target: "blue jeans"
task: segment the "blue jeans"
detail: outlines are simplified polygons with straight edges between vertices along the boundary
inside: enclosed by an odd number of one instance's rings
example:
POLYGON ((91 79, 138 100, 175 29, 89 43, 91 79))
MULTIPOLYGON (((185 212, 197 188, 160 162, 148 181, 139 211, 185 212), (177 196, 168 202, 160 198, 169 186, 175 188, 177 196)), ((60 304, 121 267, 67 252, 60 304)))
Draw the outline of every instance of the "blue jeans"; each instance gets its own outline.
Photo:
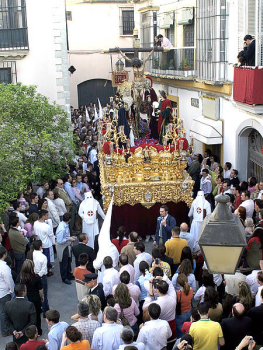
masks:
POLYGON ((43 317, 45 317, 45 312, 49 310, 48 295, 48 288, 47 277, 45 274, 41 279, 43 288, 44 300, 44 302, 42 304, 43 317))
POLYGON ((25 253, 15 253, 14 251, 15 267, 15 271, 18 275, 20 273, 23 263, 25 260, 25 253))
POLYGON ((176 327, 176 331, 177 339, 181 338, 183 334, 181 330, 184 322, 190 321, 191 311, 192 310, 190 310, 186 312, 181 314, 182 315, 176 315, 175 321, 176 327))
POLYGON ((6 326, 4 322, 5 312, 4 313, 5 304, 6 302, 11 300, 11 296, 12 295, 8 294, 7 295, 1 298, 0 299, 0 316, 1 328, 1 332, 3 336, 7 335, 8 330, 6 330, 6 326))

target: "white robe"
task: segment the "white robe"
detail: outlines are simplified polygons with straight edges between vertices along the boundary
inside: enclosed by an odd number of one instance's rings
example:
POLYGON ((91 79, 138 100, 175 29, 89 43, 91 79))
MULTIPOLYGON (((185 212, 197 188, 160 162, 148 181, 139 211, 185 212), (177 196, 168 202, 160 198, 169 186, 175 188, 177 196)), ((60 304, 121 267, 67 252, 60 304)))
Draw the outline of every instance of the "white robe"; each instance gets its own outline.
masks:
POLYGON ((87 202, 84 200, 80 205, 78 214, 82 219, 82 233, 86 233, 88 236, 89 241, 88 242, 89 246, 93 248, 94 250, 94 246, 95 236, 99 234, 99 228, 98 223, 97 212, 104 220, 105 216, 105 215, 100 205, 97 200, 93 199, 92 200, 92 209, 91 209, 89 204, 89 206, 87 206, 87 202))
POLYGON ((204 218, 204 210, 206 210, 206 215, 212 214, 211 213, 211 206, 209 202, 207 200, 203 199, 203 201, 198 198, 196 198, 192 203, 188 216, 190 217, 193 216, 193 220, 191 224, 190 232, 194 237, 194 248, 198 240, 199 230, 204 218))

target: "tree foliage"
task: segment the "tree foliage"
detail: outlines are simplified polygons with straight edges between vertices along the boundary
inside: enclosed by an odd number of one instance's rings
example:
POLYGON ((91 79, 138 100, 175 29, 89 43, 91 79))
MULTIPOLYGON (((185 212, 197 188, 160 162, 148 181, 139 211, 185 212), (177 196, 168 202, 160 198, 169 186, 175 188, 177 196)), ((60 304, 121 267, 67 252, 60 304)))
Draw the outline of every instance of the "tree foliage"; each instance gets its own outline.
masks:
POLYGON ((16 85, 10 84, 0 84, 0 162, 1 166, 0 177, 0 213, 6 206, 8 201, 16 199, 19 190, 24 189, 30 183, 34 181, 43 179, 50 180, 62 175, 65 173, 65 165, 70 159, 70 153, 73 149, 73 142, 70 130, 71 126, 68 120, 67 113, 54 103, 51 105, 46 97, 36 92, 36 86, 25 86, 20 83, 16 85))

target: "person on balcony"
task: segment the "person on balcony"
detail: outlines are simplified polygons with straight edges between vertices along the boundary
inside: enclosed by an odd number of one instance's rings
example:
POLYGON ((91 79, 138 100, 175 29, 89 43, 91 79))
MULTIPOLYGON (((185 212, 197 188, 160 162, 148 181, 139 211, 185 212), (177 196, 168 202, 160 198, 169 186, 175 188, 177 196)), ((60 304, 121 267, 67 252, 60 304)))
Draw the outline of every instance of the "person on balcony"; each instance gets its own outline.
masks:
POLYGON ((255 41, 251 35, 247 34, 244 38, 244 42, 243 46, 244 50, 244 55, 246 59, 246 62, 248 66, 255 66, 255 41))

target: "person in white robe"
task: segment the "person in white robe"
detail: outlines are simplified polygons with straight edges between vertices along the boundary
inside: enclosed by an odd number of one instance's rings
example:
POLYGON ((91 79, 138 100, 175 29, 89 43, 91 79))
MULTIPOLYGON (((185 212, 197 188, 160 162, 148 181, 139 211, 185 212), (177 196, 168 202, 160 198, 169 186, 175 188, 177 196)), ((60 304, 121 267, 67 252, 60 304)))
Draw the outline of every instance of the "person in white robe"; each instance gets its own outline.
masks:
POLYGON ((211 206, 209 202, 205 199, 203 191, 199 191, 196 198, 192 203, 188 216, 190 217, 193 216, 193 220, 191 226, 190 232, 194 237, 194 247, 195 247, 197 240, 198 242, 198 237, 199 231, 201 224, 206 216, 210 214, 211 214, 211 206))
POLYGON ((110 231, 112 211, 113 201, 113 197, 107 211, 107 213, 101 229, 100 234, 98 240, 99 250, 96 258, 93 262, 93 265, 96 270, 98 270, 98 282, 103 282, 103 277, 105 269, 105 266, 103 265, 103 261, 106 256, 110 256, 113 261, 113 265, 112 263, 113 268, 118 269, 119 255, 119 253, 115 245, 111 242, 110 237, 110 231))
POLYGON ((86 233, 88 236, 89 242, 89 246, 94 249, 94 246, 95 236, 99 234, 98 217, 99 214, 103 220, 104 218, 105 220, 105 215, 98 201, 93 198, 93 196, 91 192, 87 192, 84 194, 85 198, 81 203, 79 207, 79 211, 78 213, 79 215, 82 219, 82 233, 86 233))

